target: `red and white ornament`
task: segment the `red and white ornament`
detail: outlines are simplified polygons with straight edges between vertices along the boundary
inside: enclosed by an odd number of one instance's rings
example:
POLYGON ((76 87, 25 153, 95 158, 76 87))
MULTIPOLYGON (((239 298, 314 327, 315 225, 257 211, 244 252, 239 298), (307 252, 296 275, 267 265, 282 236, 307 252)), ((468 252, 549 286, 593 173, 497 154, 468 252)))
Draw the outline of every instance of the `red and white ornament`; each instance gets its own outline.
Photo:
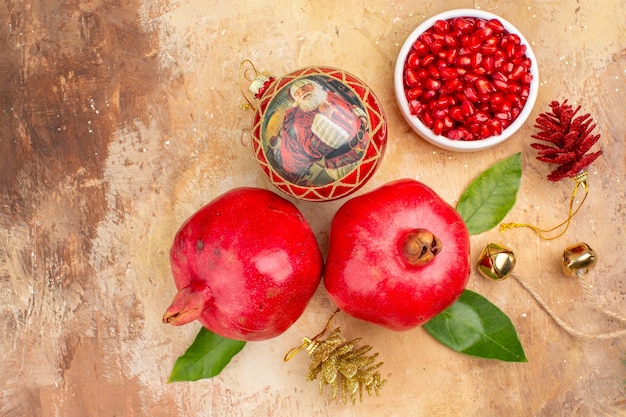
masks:
POLYGON ((371 89, 356 77, 342 70, 323 66, 303 68, 279 78, 263 73, 257 73, 249 88, 257 101, 252 126, 253 151, 263 172, 272 184, 283 192, 298 199, 310 201, 328 201, 347 196, 365 184, 377 169, 384 154, 387 140, 387 123, 381 104, 371 89))

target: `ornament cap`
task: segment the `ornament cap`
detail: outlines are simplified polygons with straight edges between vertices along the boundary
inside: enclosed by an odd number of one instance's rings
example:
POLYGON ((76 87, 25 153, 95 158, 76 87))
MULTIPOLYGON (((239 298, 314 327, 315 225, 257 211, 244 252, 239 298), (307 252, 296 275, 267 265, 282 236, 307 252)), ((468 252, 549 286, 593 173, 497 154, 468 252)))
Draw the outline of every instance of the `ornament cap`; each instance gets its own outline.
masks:
POLYGON ((252 81, 249 87, 249 91, 253 94, 256 99, 260 99, 269 86, 275 79, 273 76, 267 73, 259 73, 252 81))

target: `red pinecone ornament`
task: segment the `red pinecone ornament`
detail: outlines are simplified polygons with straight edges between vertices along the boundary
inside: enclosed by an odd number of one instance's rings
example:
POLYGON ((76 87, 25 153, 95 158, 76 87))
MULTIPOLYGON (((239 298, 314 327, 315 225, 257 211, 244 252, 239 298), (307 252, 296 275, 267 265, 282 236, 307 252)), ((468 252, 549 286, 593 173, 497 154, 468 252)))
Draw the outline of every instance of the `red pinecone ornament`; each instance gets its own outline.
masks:
POLYGON ((596 126, 588 113, 574 118, 581 107, 579 105, 574 111, 565 99, 562 104, 557 101, 553 101, 549 104, 553 112, 541 113, 537 119, 535 127, 542 131, 530 137, 553 144, 533 143, 529 146, 539 150, 537 159, 546 162, 560 164, 560 166, 549 174, 547 178, 555 182, 567 177, 575 178, 577 174, 584 170, 603 153, 602 150, 586 154, 589 149, 600 139, 600 134, 594 135, 590 134, 596 126))

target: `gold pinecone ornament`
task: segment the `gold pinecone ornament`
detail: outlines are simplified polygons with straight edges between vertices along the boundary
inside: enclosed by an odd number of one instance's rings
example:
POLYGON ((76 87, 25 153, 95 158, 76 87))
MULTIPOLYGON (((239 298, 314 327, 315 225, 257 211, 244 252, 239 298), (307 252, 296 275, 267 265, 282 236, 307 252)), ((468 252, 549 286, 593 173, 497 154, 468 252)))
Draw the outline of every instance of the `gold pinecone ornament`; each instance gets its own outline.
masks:
POLYGON ((307 381, 313 381, 319 378, 319 384, 320 394, 323 394, 325 384, 330 386, 331 398, 336 399, 341 398, 344 404, 348 401, 348 396, 353 404, 363 400, 363 390, 370 395, 374 394, 378 396, 381 388, 386 382, 381 376, 378 370, 384 362, 376 362, 379 353, 368 355, 373 347, 366 345, 356 349, 355 347, 360 341, 360 337, 349 341, 342 337, 340 333, 340 328, 335 328, 325 340, 317 340, 329 329, 334 313, 324 330, 312 339, 305 337, 302 345, 289 351, 285 357, 285 362, 290 359, 304 347, 312 358, 306 377, 307 381))

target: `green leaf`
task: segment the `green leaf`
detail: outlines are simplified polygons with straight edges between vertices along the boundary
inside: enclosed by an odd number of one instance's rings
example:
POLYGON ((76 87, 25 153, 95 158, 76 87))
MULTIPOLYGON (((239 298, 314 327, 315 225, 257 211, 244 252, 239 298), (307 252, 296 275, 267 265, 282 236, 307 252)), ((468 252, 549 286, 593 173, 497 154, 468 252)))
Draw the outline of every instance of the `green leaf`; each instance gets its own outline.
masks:
POLYGON ((183 355, 178 358, 175 363, 168 382, 189 381, 194 381, 205 378, 210 378, 217 375, 222 371, 235 355, 241 351, 246 343, 245 341, 233 340, 219 336, 202 327, 194 341, 183 355))
POLYGON ((519 187, 522 173, 521 168, 521 153, 517 153, 493 165, 476 178, 465 190, 461 196, 456 208, 466 224, 471 235, 480 234, 496 226, 506 215, 514 205, 519 187))
POLYGON ((457 302, 432 319, 423 326, 428 333, 441 343, 458 352, 478 357, 513 362, 527 362, 525 354, 515 329, 509 318, 497 307, 482 296, 466 289, 457 302))

